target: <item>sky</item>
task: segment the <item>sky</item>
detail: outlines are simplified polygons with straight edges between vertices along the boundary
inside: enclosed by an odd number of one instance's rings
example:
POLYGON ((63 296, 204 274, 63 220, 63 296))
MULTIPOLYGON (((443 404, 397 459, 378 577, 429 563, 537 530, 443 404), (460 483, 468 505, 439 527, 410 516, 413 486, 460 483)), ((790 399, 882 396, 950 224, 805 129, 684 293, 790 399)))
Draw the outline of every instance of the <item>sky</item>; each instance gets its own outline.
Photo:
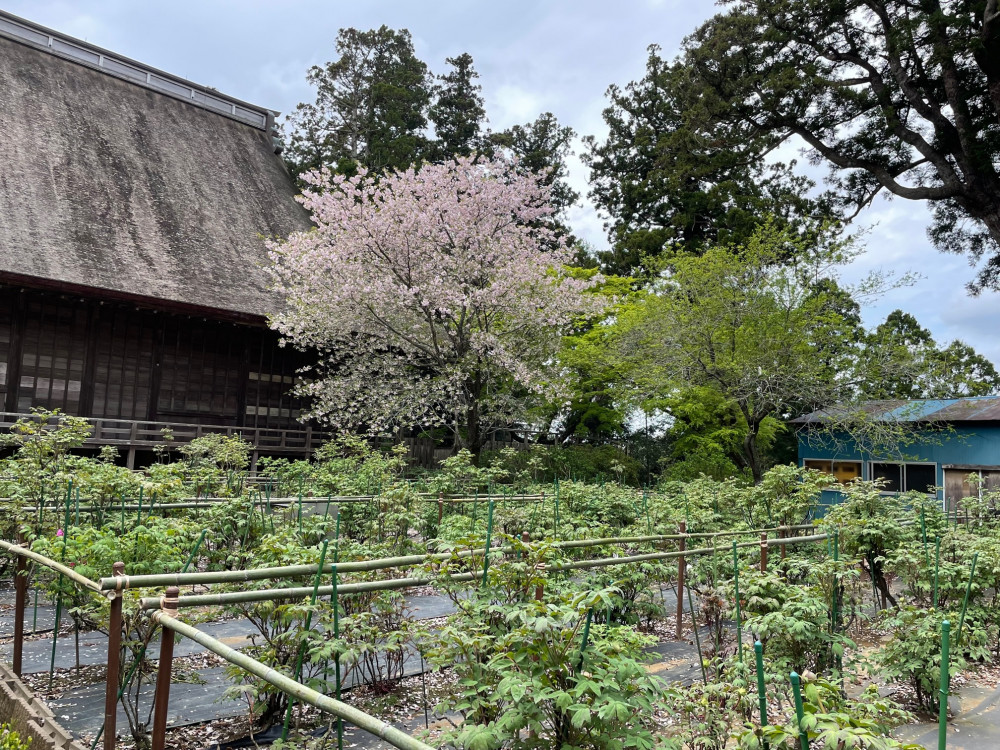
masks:
MULTIPOLYGON (((382 25, 411 31, 417 55, 435 72, 446 72, 445 58, 469 52, 479 73, 491 128, 495 131, 534 120, 541 112, 550 111, 581 135, 605 136, 602 114, 609 84, 625 85, 643 75, 648 45, 660 45, 664 56, 673 57, 684 37, 718 10, 712 0, 489 0, 326 0, 173 0, 169 2, 122 0, 0 0, 4 10, 249 102, 286 113, 314 96, 304 77, 310 67, 334 59, 337 30, 343 27, 374 28, 382 25)), ((913 285, 897 289, 862 310, 866 324, 873 327, 896 307, 912 314, 942 344, 961 338, 1000 365, 1000 294, 991 291, 972 298, 964 286, 975 274, 965 257, 943 254, 933 248, 926 235, 930 214, 924 203, 880 199, 856 220, 856 228, 865 228, 865 253, 844 274, 846 281, 860 280, 872 271, 920 275, 913 285)), ((567 216, 575 232, 598 250, 608 246, 603 219, 585 197, 567 216)), ((569 168, 573 187, 586 197, 588 172, 579 159, 579 143, 569 168)), ((785 156, 799 156, 791 146, 785 156)))

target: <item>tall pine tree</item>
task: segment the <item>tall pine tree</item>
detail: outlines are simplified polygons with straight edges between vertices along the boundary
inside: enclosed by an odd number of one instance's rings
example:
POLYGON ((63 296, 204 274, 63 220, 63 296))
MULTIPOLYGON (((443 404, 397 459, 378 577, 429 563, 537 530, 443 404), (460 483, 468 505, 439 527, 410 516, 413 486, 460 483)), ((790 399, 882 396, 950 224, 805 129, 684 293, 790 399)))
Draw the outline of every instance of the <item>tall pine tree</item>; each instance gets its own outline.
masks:
POLYGON ((336 48, 339 58, 325 65, 312 67, 306 77, 316 90, 315 102, 300 104, 288 119, 288 147, 285 157, 295 175, 323 166, 348 174, 362 166, 370 170, 404 169, 426 157, 429 145, 426 133, 432 81, 426 64, 416 57, 408 30, 397 31, 384 26, 376 30, 341 29, 338 34, 336 48))
POLYGON ((479 77, 473 66, 473 58, 467 52, 456 57, 446 59, 446 63, 452 67, 451 71, 437 77, 438 83, 435 87, 436 100, 430 109, 429 117, 434 126, 437 138, 434 148, 437 161, 457 156, 468 156, 483 149, 482 131, 486 116, 480 85, 476 81, 479 77))

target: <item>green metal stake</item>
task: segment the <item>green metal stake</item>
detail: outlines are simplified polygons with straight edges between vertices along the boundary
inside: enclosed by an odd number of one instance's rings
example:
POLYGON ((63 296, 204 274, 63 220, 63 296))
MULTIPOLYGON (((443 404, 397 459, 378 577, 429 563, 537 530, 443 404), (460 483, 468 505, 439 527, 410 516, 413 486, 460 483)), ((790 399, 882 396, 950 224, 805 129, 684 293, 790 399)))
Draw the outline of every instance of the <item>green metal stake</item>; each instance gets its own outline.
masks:
POLYGON ((742 624, 739 588, 738 567, 738 557, 737 542, 735 539, 732 544, 733 555, 734 573, 735 600, 738 656, 739 663, 743 663, 742 624))
POLYGON ((582 639, 581 647, 577 669, 577 673, 582 672, 585 658, 585 652, 587 647, 593 612, 591 607, 587 612, 582 639))
POLYGON ((188 571, 190 565, 198 551, 209 529, 203 529, 182 570, 182 574, 188 571))
POLYGON ((699 658, 699 662, 703 679, 703 683, 707 686, 707 677, 705 664, 700 643, 700 635, 692 598, 691 590, 691 586, 687 585, 686 591, 694 635, 699 658))
POLYGON ((936 537, 935 553, 936 557, 933 584, 933 608, 937 610, 938 604, 938 588, 939 574, 940 552, 940 536, 936 537))
POLYGON ((921 507, 921 527, 922 539, 925 556, 925 564, 929 566, 929 552, 927 540, 925 514, 925 508, 921 507))
MULTIPOLYGON (((339 599, 337 590, 338 586, 338 573, 335 565, 332 572, 332 587, 333 589, 331 598, 333 606, 334 620, 334 638, 339 640, 339 599)), ((341 700, 341 681, 340 656, 339 651, 334 654, 335 672, 335 696, 337 700, 341 700)), ((338 750, 343 750, 343 720, 338 716, 337 723, 337 736, 338 750)))
MULTIPOLYGON (((763 645, 759 640, 754 643, 756 670, 757 686, 761 729, 768 725, 766 693, 762 653, 763 645)), ((768 744, 764 740, 763 745, 764 749, 767 750, 768 744)))
POLYGON ((963 600, 958 629, 956 637, 956 646, 961 643, 964 621, 966 615, 967 607, 979 552, 976 552, 973 557, 970 569, 970 573, 965 594, 963 600))
POLYGON ((338 507, 338 511, 335 523, 334 550, 334 566, 339 560, 339 543, 340 521, 339 505, 338 507))
POLYGON ((301 535, 303 530, 302 525, 302 515, 303 493, 303 480, 300 476, 298 499, 298 526, 299 534, 301 535))
MULTIPOLYGON (((839 592, 840 584, 839 573, 834 572, 834 579, 832 621, 833 627, 833 634, 836 635, 839 629, 840 617, 840 605, 839 592)), ((833 559, 836 564, 839 560, 839 529, 834 531, 833 540, 833 559)), ((843 677, 842 658, 838 654, 835 658, 837 669, 842 681, 843 677)))
POLYGON ((141 519, 143 499, 143 492, 144 488, 140 487, 138 499, 137 524, 141 524, 141 519))
MULTIPOLYGON (((324 540, 322 544, 318 568, 314 581, 314 586, 310 601, 311 605, 315 606, 318 595, 318 591, 321 581, 328 544, 328 540, 324 540)), ((283 743, 287 738, 292 713, 295 702, 293 698, 289 697, 287 710, 283 726, 281 738, 283 743)), ((301 672, 305 649, 304 640, 299 647, 294 675, 295 682, 300 680, 301 672)), ((304 631, 310 631, 312 611, 308 611, 306 615, 304 631)))
POLYGON ((485 586, 487 581, 487 576, 489 565, 494 513, 494 502, 492 498, 489 500, 488 513, 487 534, 484 555, 483 573, 482 580, 482 585, 485 586))
POLYGON ((941 637, 942 641, 940 671, 939 708, 939 723, 938 750, 946 750, 947 742, 947 719, 948 697, 950 689, 949 661, 950 657, 949 652, 950 624, 949 620, 944 620, 941 625, 941 637))
MULTIPOLYGON (((61 618, 62 590, 63 576, 60 572, 58 583, 58 588, 53 635, 53 641, 50 662, 48 689, 51 690, 54 677, 54 665, 61 618)), ((70 507, 73 491, 72 479, 68 484, 65 506, 63 533, 63 541, 60 562, 65 562, 70 516, 70 507)))
POLYGON ((558 484, 556 490, 556 495, 554 509, 554 535, 557 540, 559 537, 560 515, 559 509, 560 505, 560 494, 558 484))
POLYGON ((799 730, 800 750, 809 750, 809 745, 808 734, 802 727, 804 716, 804 710, 800 685, 800 677, 794 670, 790 675, 793 692, 797 722, 799 730))

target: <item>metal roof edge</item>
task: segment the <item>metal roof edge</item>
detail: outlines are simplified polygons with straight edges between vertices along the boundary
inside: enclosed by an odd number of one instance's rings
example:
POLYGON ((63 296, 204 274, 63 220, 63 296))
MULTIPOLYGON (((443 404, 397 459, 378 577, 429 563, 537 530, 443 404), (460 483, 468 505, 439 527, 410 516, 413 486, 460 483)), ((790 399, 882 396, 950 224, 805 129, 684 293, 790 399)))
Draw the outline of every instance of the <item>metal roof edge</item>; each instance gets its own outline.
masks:
POLYGON ((146 89, 159 93, 266 132, 270 130, 279 112, 266 107, 259 106, 222 93, 208 86, 204 86, 103 48, 43 26, 0 9, 0 37, 34 48, 146 89), (230 105, 231 112, 222 108, 222 104, 230 105), (188 94, 176 89, 188 89, 188 94))

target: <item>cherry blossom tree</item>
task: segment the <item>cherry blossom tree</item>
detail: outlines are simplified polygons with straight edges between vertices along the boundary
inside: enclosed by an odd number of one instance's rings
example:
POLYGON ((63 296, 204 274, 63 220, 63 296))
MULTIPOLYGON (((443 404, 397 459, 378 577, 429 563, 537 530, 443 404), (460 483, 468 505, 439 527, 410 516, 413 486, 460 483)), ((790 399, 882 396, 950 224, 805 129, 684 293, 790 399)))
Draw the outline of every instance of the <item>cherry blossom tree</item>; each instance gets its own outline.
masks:
POLYGON ((522 418, 533 400, 563 396, 556 359, 561 334, 576 317, 598 313, 602 302, 586 290, 597 280, 574 277, 567 268, 573 252, 539 220, 553 213, 542 177, 518 172, 511 161, 463 159, 376 177, 363 170, 353 178, 322 171, 309 174, 301 202, 312 214, 316 227, 269 247, 277 289, 287 298, 286 308, 271 317, 271 324, 293 345, 320 350, 321 360, 297 388, 312 401, 311 416, 334 427, 378 434, 401 428, 444 426, 453 430, 458 444, 478 454, 489 429, 522 418))

